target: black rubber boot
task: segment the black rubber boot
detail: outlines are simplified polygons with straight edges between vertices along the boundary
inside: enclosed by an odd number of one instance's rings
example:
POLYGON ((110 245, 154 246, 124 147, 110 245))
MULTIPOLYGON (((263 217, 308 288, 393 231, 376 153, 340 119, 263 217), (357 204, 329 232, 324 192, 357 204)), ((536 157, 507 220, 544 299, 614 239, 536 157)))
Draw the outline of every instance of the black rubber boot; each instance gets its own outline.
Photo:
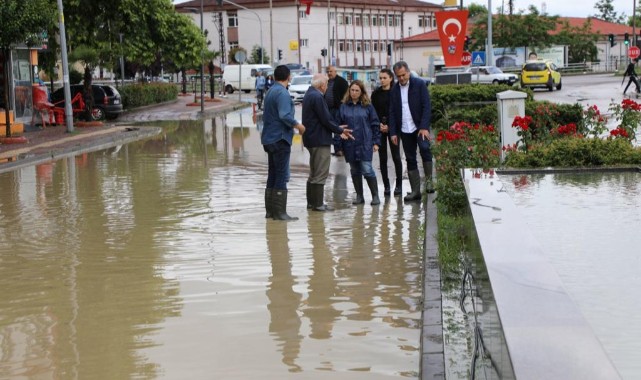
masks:
POLYGON ((371 205, 378 205, 380 204, 380 200, 378 194, 377 180, 376 177, 365 177, 366 181, 371 192, 372 198, 371 205))
POLYGON ((322 212, 327 211, 333 211, 333 209, 324 203, 324 184, 310 184, 311 188, 312 200, 313 201, 312 206, 312 211, 318 211, 322 212))
POLYGON ((265 218, 272 218, 273 215, 272 210, 272 195, 273 189, 269 188, 266 188, 265 191, 264 195, 265 203, 265 207, 266 211, 265 218))
POLYGON ((418 169, 415 169, 408 172, 409 180, 410 180, 411 192, 407 194, 404 198, 404 202, 420 201, 422 198, 420 190, 420 175, 418 169))
POLYGON ((311 191, 312 184, 308 181, 306 183, 306 193, 307 205, 307 209, 309 209, 313 208, 314 203, 311 191))
POLYGON ((363 191, 363 177, 361 176, 352 176, 352 178, 356 193, 356 199, 351 203, 354 205, 360 204, 364 204, 363 191))
POLYGON ((394 193, 393 193, 395 197, 397 196, 401 196, 402 194, 402 178, 398 177, 397 179, 396 177, 396 184, 395 186, 394 193))
POLYGON ((382 179, 384 186, 384 196, 387 197, 391 195, 391 191, 389 178, 387 177, 382 177, 382 179))
POLYGON ((425 192, 428 193, 433 193, 435 192, 432 181, 433 162, 431 161, 423 161, 423 166, 425 178, 425 192))
POLYGON ((276 220, 291 221, 298 220, 298 218, 289 216, 286 211, 287 202, 287 198, 288 190, 280 190, 274 189, 272 193, 272 207, 273 219, 276 220))

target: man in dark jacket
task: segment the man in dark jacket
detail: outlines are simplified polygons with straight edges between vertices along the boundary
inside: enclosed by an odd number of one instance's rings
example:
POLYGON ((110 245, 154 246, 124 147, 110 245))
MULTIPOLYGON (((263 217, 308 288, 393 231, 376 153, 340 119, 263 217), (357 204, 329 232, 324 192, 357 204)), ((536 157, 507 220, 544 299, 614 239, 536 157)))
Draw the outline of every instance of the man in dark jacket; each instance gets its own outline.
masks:
MULTIPOLYGON (((327 68, 328 82, 327 89, 324 95, 326 101, 330 112, 335 119, 336 117, 340 106, 349 86, 348 81, 337 74, 336 66, 328 66, 327 68)), ((335 155, 342 155, 340 144, 341 138, 337 135, 335 135, 333 141, 335 155)))
POLYGON ((400 61, 394 64, 393 69, 398 81, 391 90, 390 98, 389 133, 394 144, 398 144, 398 136, 400 136, 407 164, 408 175, 410 180, 411 192, 403 200, 408 201, 421 201, 420 182, 420 175, 418 169, 417 156, 416 152, 418 147, 423 163, 423 167, 427 185, 426 192, 433 192, 431 181, 433 166, 430 145, 432 138, 430 132, 431 104, 428 90, 425 83, 422 79, 411 76, 410 70, 406 62, 400 61))
POLYGON ((638 61, 638 59, 632 59, 632 60, 627 67, 626 72, 625 70, 624 77, 629 75, 629 79, 628 83, 625 88, 623 94, 626 95, 627 90, 632 83, 634 83, 636 87, 636 91, 638 94, 641 90, 639 82, 636 74, 635 67, 635 66, 638 61))
POLYGON ((324 204, 324 185, 329 173, 331 155, 332 133, 348 138, 350 131, 342 126, 338 126, 334 118, 331 114, 324 98, 324 94, 327 90, 328 78, 323 74, 315 74, 312 79, 310 87, 303 98, 302 121, 306 128, 306 132, 303 136, 303 143, 310 153, 310 171, 307 183, 307 206, 315 211, 331 211, 331 208, 324 204))

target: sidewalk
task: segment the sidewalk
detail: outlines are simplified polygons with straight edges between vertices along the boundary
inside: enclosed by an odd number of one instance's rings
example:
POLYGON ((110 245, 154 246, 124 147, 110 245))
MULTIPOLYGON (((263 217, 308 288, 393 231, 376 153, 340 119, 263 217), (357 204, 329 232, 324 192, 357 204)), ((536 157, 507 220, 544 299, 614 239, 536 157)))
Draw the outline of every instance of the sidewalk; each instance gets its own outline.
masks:
MULTIPOLYGON (((27 139, 27 143, 13 144, 0 144, 0 172, 11 170, 21 167, 58 158, 68 154, 101 149, 149 137, 160 133, 162 129, 155 127, 132 127, 132 123, 166 120, 194 120, 200 118, 200 105, 188 106, 194 101, 193 93, 186 96, 179 96, 177 100, 159 105, 138 108, 130 111, 126 111, 113 121, 105 121, 103 126, 91 127, 75 127, 73 133, 67 133, 65 125, 42 127, 27 127, 22 135, 27 139)), ((205 117, 246 107, 248 103, 238 102, 238 97, 217 98, 212 101, 204 103, 204 113, 205 117)))

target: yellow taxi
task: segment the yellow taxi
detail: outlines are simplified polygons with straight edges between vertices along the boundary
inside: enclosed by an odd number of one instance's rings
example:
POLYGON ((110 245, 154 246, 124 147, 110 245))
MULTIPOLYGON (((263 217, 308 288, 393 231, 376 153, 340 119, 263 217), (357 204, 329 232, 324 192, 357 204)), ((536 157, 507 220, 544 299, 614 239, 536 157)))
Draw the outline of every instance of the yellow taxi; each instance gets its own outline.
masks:
POLYGON ((521 82, 521 87, 528 87, 532 88, 539 87, 543 87, 548 88, 549 91, 553 91, 554 89, 561 90, 562 84, 561 74, 555 64, 549 61, 537 60, 528 61, 522 65, 520 84, 521 82))

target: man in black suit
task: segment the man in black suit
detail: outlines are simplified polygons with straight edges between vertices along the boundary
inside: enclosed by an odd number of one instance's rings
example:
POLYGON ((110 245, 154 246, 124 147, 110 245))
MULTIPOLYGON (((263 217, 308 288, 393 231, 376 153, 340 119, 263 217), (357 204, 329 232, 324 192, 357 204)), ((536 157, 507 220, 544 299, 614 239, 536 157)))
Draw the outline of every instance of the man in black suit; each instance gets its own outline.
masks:
MULTIPOLYGON (((336 66, 328 66, 327 69, 328 80, 327 91, 323 94, 330 112, 335 119, 343 99, 348 89, 349 85, 347 81, 337 74, 336 66)), ((343 155, 340 145, 341 138, 335 134, 333 141, 335 155, 343 155)))
POLYGON ((303 136, 303 143, 310 153, 310 170, 307 185, 307 206, 315 211, 331 211, 331 208, 324 204, 324 186, 329 173, 331 155, 332 133, 347 139, 350 135, 349 131, 336 123, 335 119, 331 114, 325 100, 324 95, 327 91, 328 79, 324 74, 315 74, 312 79, 311 84, 303 99, 302 122, 306 127, 306 132, 303 136))

